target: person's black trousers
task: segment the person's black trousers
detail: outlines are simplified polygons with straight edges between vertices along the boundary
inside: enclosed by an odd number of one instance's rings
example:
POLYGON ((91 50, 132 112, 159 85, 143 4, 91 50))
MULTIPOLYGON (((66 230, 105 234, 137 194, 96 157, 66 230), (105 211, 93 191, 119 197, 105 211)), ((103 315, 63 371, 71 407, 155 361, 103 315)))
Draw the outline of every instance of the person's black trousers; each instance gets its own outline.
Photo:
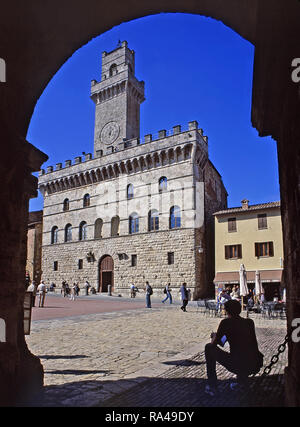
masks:
POLYGON ((205 347, 205 356, 206 360, 207 374, 208 382, 211 387, 215 387, 217 385, 216 362, 220 363, 223 366, 229 371, 237 375, 237 381, 242 384, 247 384, 248 376, 249 374, 238 369, 238 368, 234 362, 231 355, 227 352, 221 349, 215 344, 207 344, 205 347))
POLYGON ((186 307, 188 303, 188 299, 184 299, 183 302, 183 304, 181 308, 183 311, 186 311, 186 307))

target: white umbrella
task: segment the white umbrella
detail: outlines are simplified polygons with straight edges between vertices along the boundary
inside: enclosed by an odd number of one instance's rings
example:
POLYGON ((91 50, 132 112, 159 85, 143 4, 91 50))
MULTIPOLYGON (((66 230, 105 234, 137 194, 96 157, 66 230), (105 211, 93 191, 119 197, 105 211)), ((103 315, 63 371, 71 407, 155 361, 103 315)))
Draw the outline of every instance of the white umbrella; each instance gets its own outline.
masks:
POLYGON ((247 279, 246 272, 244 264, 242 264, 241 263, 239 272, 240 278, 240 294, 242 298, 242 310, 243 308, 243 297, 247 295, 248 295, 247 279))
POLYGON ((239 272, 240 278, 240 294, 241 296, 245 296, 248 295, 247 279, 246 272, 244 264, 242 264, 241 263, 239 272))
POLYGON ((261 281, 260 272, 257 270, 255 273, 255 294, 257 297, 261 294, 263 293, 262 285, 261 281))

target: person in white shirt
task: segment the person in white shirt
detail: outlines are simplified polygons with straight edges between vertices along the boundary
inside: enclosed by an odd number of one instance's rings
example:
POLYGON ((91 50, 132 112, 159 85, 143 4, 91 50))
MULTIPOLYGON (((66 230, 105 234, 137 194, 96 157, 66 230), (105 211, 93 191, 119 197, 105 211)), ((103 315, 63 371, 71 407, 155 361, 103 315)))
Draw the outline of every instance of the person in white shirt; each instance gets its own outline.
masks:
POLYGON ((37 290, 39 294, 39 307, 44 307, 45 298, 46 292, 46 286, 42 280, 40 284, 37 289, 37 290))
POLYGON ((33 282, 28 286, 27 290, 28 292, 32 292, 32 307, 35 307, 36 290, 36 288, 34 282, 33 282))
POLYGON ((75 301, 76 291, 76 283, 74 283, 71 289, 71 291, 70 300, 71 300, 75 301))
POLYGON ((88 281, 86 279, 85 285, 84 283, 85 293, 86 297, 89 293, 89 288, 91 287, 88 281))

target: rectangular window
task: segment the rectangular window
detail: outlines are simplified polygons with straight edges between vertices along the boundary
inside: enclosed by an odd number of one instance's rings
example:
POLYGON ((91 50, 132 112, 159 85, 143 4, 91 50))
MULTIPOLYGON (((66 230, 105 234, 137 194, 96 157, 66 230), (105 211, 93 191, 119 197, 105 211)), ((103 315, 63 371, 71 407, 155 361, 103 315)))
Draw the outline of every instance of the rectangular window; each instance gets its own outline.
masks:
POLYGON ((78 262, 78 269, 81 269, 79 270, 83 269, 83 259, 79 259, 78 262))
POLYGON ((237 231, 236 222, 236 218, 228 218, 228 232, 235 232, 237 231))
POLYGON ((226 245, 225 248, 225 259, 235 259, 242 258, 242 245, 240 244, 236 244, 238 245, 226 245))
POLYGON ((58 261, 54 261, 53 268, 54 271, 58 271, 58 261))
POLYGON ((170 265, 174 264, 174 252, 168 252, 168 265, 170 265))
POLYGON ((131 256, 131 266, 133 267, 137 266, 137 256, 138 255, 134 254, 132 255, 131 256))
POLYGON ((259 230, 263 229, 267 229, 268 228, 267 221, 267 214, 259 214, 257 215, 258 221, 258 228, 259 230))
POLYGON ((256 242, 255 245, 255 256, 258 257, 269 257, 274 256, 274 249, 273 242, 256 242))

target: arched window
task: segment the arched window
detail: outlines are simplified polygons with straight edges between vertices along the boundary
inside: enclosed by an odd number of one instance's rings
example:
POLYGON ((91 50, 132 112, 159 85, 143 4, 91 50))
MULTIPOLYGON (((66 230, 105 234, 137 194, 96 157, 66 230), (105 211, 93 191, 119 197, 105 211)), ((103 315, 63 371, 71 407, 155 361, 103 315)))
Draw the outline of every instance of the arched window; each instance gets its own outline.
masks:
POLYGON ((86 240, 87 238, 87 223, 84 221, 82 221, 79 226, 79 240, 86 240))
POLYGON ((58 242, 58 228, 57 226, 53 226, 51 230, 51 244, 54 244, 58 242))
POLYGON ((111 221, 111 236, 118 236, 119 234, 120 219, 119 216, 114 216, 111 221))
POLYGON ((67 224, 65 227, 65 242, 67 242, 72 241, 72 226, 71 224, 67 224))
POLYGON ((177 228, 181 226, 181 215, 180 208, 177 206, 172 206, 170 210, 170 223, 169 225, 170 229, 177 228))
POLYGON ((159 229, 159 214, 157 210, 150 210, 148 214, 148 231, 160 230, 159 229))
POLYGON ((95 222, 94 238, 96 238, 94 239, 102 238, 102 232, 103 224, 103 220, 100 218, 98 218, 95 222))
POLYGON ((69 209, 69 199, 66 198, 63 203, 63 211, 68 211, 69 209))
POLYGON ((167 178, 165 177, 161 177, 159 180, 159 193, 160 193, 167 190, 167 178))
POLYGON ((134 196, 134 188, 132 184, 129 184, 127 187, 127 198, 128 200, 133 198, 134 196))
POLYGON ((129 234, 138 233, 139 231, 139 218, 137 213, 132 213, 129 217, 129 234))
POLYGON ((90 196, 89 194, 85 194, 83 200, 83 207, 87 207, 90 206, 90 196))
POLYGON ((117 74, 118 73, 117 66, 116 64, 112 64, 109 70, 109 75, 110 77, 117 74))

